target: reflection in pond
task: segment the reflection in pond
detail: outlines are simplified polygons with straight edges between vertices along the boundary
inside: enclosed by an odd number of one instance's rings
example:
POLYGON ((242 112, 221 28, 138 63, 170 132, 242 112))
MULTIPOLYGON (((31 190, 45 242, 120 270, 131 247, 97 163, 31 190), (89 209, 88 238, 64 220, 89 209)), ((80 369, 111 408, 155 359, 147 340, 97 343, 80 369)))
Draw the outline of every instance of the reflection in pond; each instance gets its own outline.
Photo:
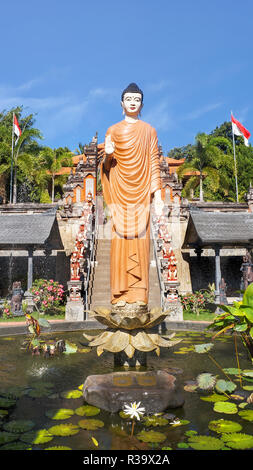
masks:
MULTIPOLYGON (((131 439, 132 419, 122 413, 110 413, 87 404, 80 393, 87 375, 105 374, 113 372, 113 355, 105 352, 99 359, 94 350, 87 349, 82 331, 50 334, 44 334, 45 338, 63 339, 77 345, 77 352, 48 357, 33 356, 28 352, 21 350, 23 336, 0 338, 0 449, 46 449, 50 448, 79 450, 138 449, 235 449, 253 449, 252 425, 253 415, 252 395, 253 389, 252 367, 244 347, 239 344, 239 371, 234 350, 234 341, 228 336, 212 341, 211 335, 197 332, 177 332, 176 337, 181 338, 182 342, 169 349, 163 349, 159 358, 153 353, 148 353, 148 370, 164 370, 176 375, 183 385, 185 402, 183 407, 167 410, 157 416, 144 416, 135 423, 134 434, 131 439), (214 343, 210 355, 196 352, 195 346, 214 343)), ((198 350, 203 351, 202 345, 198 350)))

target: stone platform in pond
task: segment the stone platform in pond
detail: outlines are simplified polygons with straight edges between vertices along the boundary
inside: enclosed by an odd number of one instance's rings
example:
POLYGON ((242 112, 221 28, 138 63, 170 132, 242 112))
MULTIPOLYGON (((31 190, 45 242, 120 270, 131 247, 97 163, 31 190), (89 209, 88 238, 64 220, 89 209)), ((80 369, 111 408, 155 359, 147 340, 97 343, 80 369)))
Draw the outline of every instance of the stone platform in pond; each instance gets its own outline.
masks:
POLYGON ((83 390, 83 395, 86 402, 92 405, 111 412, 116 412, 122 410, 123 405, 135 402, 141 402, 141 405, 145 407, 146 413, 154 413, 161 412, 169 408, 175 408, 183 406, 184 402, 183 392, 176 377, 162 370, 157 371, 139 372, 131 371, 117 372, 101 375, 92 375, 87 377, 84 383, 83 390))

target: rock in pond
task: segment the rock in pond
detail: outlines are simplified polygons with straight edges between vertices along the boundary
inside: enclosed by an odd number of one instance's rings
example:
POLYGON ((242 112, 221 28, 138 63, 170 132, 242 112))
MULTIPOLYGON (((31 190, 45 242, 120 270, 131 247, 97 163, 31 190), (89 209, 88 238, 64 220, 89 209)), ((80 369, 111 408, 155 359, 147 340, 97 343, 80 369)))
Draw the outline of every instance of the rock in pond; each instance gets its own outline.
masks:
POLYGON ((121 410, 124 405, 134 402, 140 402, 145 407, 146 413, 156 413, 161 412, 169 408, 175 408, 183 406, 184 402, 183 391, 176 377, 163 370, 158 371, 138 372, 133 371, 121 372, 115 372, 107 374, 88 376, 84 382, 83 391, 83 395, 86 402, 90 404, 110 412, 116 412, 121 410))

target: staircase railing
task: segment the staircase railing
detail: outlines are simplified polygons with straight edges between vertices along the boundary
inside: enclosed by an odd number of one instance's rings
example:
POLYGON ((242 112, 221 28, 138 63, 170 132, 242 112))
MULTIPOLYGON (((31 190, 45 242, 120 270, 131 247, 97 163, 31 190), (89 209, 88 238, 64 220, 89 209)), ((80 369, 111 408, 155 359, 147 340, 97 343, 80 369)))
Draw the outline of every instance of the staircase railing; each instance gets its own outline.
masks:
POLYGON ((94 229, 92 233, 92 237, 90 241, 90 255, 88 259, 88 266, 84 289, 84 300, 86 315, 86 320, 87 318, 87 313, 89 309, 88 291, 90 282, 91 274, 91 272, 95 265, 96 245, 98 237, 98 206, 96 202, 95 203, 95 220, 94 229))
POLYGON ((154 229, 152 221, 151 222, 151 234, 153 241, 153 248, 156 265, 158 277, 160 288, 160 301, 162 310, 164 310, 164 301, 165 297, 164 290, 164 283, 161 274, 161 269, 160 260, 157 253, 158 253, 158 247, 154 229))

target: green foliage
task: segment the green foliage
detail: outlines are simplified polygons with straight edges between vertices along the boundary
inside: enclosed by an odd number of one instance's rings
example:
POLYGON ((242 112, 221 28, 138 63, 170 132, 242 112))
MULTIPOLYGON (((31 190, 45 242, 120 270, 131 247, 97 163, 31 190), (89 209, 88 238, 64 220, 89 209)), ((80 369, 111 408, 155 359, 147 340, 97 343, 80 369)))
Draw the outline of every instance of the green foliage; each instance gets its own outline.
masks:
POLYGON ((211 350, 214 345, 213 343, 208 343, 204 344, 194 345, 195 351, 200 354, 206 353, 207 352, 211 350))
POLYGON ((50 147, 44 147, 40 153, 39 158, 43 167, 45 170, 46 174, 51 180, 51 199, 54 203, 55 195, 55 185, 56 183, 61 186, 65 183, 68 175, 57 175, 62 168, 63 167, 72 167, 72 154, 69 149, 60 147, 55 149, 51 149, 50 147))
POLYGON ((224 444, 222 440, 213 437, 200 435, 196 435, 198 436, 192 436, 190 437, 188 442, 190 446, 191 447, 195 450, 220 450, 223 448, 224 444))
POLYGON ((216 381, 216 377, 209 373, 203 373, 198 375, 196 380, 199 388, 203 390, 208 390, 212 389, 215 385, 216 381))
POLYGON ((40 196, 40 201, 38 202, 46 204, 50 204, 52 201, 49 195, 49 193, 47 189, 45 189, 41 191, 40 196))
POLYGON ((5 431, 13 433, 18 433, 18 434, 26 432, 31 430, 34 426, 35 425, 33 421, 29 420, 13 420, 9 422, 4 424, 3 427, 5 431))
POLYGON ((24 442, 37 445, 38 444, 43 444, 52 440, 53 438, 53 436, 49 433, 47 429, 41 429, 36 431, 32 431, 22 434, 19 438, 20 440, 24 442))
POLYGON ((236 432, 236 433, 223 434, 222 436, 222 440, 226 443, 226 445, 232 448, 233 449, 243 450, 250 449, 253 447, 253 436, 246 434, 236 432))
POLYGON ((138 433, 136 437, 141 441, 149 443, 160 443, 165 441, 166 439, 166 435, 162 433, 151 430, 152 431, 145 431, 143 430, 139 433, 138 433))
POLYGON ((220 393, 232 393, 237 387, 237 385, 230 381, 221 379, 219 380, 218 380, 215 386, 216 390, 220 393))
POLYGON ((242 427, 239 423, 232 421, 221 419, 219 420, 214 420, 209 423, 208 427, 209 429, 218 433, 228 433, 237 432, 241 431, 242 427))
POLYGON ((82 391, 78 390, 67 390, 69 391, 65 391, 61 393, 61 396, 64 398, 70 399, 74 399, 82 397, 82 391))
POLYGON ((238 414, 241 418, 248 421, 253 422, 253 410, 251 409, 247 410, 239 411, 238 414))
POLYGON ((100 420, 94 419, 83 419, 78 422, 78 424, 82 429, 91 430, 95 430, 103 427, 104 426, 104 422, 100 420))
POLYGON ((94 406, 88 405, 83 405, 75 410, 75 414, 76 414, 80 416, 94 416, 100 413, 100 409, 94 406))
POLYGON ((219 401, 221 402, 215 402, 213 410, 219 413, 232 414, 236 414, 238 410, 236 404, 228 402, 223 402, 219 401))
POLYGON ((47 448, 44 450, 54 450, 52 451, 58 450, 56 451, 61 450, 72 450, 70 447, 66 446, 54 446, 52 447, 47 448))
POLYGON ((228 306, 222 305, 218 306, 225 312, 216 316, 211 324, 207 328, 215 331, 214 339, 220 335, 229 331, 233 334, 235 332, 240 335, 252 358, 253 358, 253 283, 247 287, 244 293, 243 298, 241 302, 233 302, 233 306, 228 306))
POLYGON ((61 408, 59 409, 51 409, 47 411, 46 412, 46 416, 54 420, 64 420, 70 418, 74 413, 75 412, 71 409, 61 408))
POLYGON ((53 426, 48 429, 48 431, 51 435, 56 436, 71 436, 77 434, 80 430, 79 426, 72 424, 61 424, 59 425, 53 426))
MULTIPOLYGON (((177 159, 185 158, 185 163, 180 167, 178 172, 179 178, 184 181, 183 196, 190 198, 192 190, 202 201, 204 193, 206 200, 219 200, 236 201, 235 182, 235 176, 232 131, 231 122, 225 122, 208 134, 200 133, 196 136, 195 146, 190 144, 182 147, 172 149, 168 154, 169 157, 177 159), (189 178, 189 172, 193 172, 191 176, 189 178)), ((235 136, 235 140, 239 197, 239 202, 244 202, 244 197, 248 190, 251 182, 253 181, 253 168, 252 164, 253 150, 253 146, 245 147, 242 137, 235 136)))
POLYGON ((163 426, 168 424, 168 420, 162 417, 158 416, 148 416, 144 418, 144 424, 147 426, 152 426, 156 427, 157 426, 163 426))
POLYGON ((59 306, 63 303, 64 297, 64 290, 63 285, 52 279, 48 280, 44 279, 36 279, 33 283, 30 290, 34 297, 33 298, 34 301, 38 310, 44 313, 48 312, 52 312, 59 306))
POLYGON ((204 401, 216 403, 217 402, 227 401, 229 399, 228 397, 224 395, 224 396, 219 394, 213 393, 213 394, 206 396, 200 397, 200 399, 204 401))
POLYGON ((208 308, 208 304, 213 303, 214 301, 214 291, 210 285, 209 289, 205 290, 195 291, 194 293, 190 293, 182 295, 180 295, 180 299, 185 312, 192 312, 198 316, 199 315, 208 308))

